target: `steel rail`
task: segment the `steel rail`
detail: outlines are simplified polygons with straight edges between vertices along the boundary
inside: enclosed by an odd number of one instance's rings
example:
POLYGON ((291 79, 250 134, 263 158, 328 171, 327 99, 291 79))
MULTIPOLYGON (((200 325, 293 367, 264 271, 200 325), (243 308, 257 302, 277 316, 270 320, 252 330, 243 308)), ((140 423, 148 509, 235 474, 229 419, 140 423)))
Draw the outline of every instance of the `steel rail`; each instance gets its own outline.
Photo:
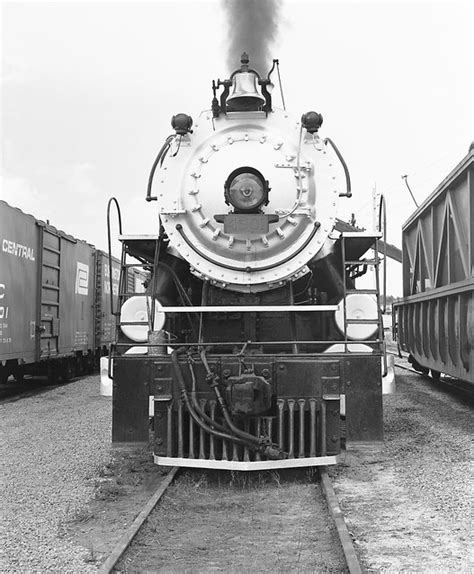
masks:
MULTIPOLYGON (((98 570, 99 574, 111 574, 114 570, 117 564, 129 547, 137 534, 166 491, 178 474, 181 469, 178 467, 173 467, 167 476, 151 497, 125 533, 121 536, 111 553, 98 570)), ((329 512, 334 521, 345 560, 350 574, 362 574, 362 570, 338 500, 329 477, 326 465, 318 468, 322 487, 322 491, 327 503, 329 512)))
POLYGON ((319 471, 323 492, 327 501, 329 510, 334 520, 337 531, 344 555, 350 574, 362 574, 362 570, 349 532, 341 509, 330 479, 326 467, 319 467, 319 471))
MULTIPOLYGON (((446 379, 445 377, 435 378, 429 374, 425 374, 411 367, 394 362, 396 367, 421 377, 425 380, 430 382, 434 385, 441 389, 450 391, 453 395, 456 394, 470 401, 474 401, 474 388, 471 387, 470 383, 457 379, 453 378, 453 380, 446 379)), ((389 353, 398 357, 398 354, 389 351, 389 353)))
POLYGON ((179 467, 173 467, 169 473, 151 497, 142 510, 127 530, 118 541, 112 552, 99 569, 99 574, 110 574, 119 560, 130 545, 136 535, 148 517, 177 475, 179 471, 179 467))

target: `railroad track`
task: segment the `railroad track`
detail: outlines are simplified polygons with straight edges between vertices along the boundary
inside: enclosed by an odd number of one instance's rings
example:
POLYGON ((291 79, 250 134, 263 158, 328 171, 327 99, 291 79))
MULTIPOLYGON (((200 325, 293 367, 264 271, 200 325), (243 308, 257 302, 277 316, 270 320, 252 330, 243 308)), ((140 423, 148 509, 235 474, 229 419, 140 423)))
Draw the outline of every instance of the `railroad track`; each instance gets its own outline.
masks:
POLYGON ((474 403, 474 389, 468 382, 462 381, 445 376, 442 376, 438 379, 433 377, 428 374, 424 374, 408 366, 395 362, 395 366, 399 368, 414 374, 428 381, 437 388, 444 391, 449 391, 458 396, 471 403, 474 403))
MULTIPOLYGON (((442 390, 448 390, 453 393, 472 403, 474 400, 474 388, 470 383, 442 375, 438 378, 435 378, 428 374, 421 373, 412 367, 402 363, 399 361, 395 361, 395 366, 401 369, 414 374, 428 381, 433 385, 442 390)), ((396 358, 400 358, 398 351, 392 347, 388 349, 388 353, 394 355, 396 358)), ((402 358, 406 360, 408 359, 408 354, 403 352, 402 353, 402 358)))
MULTIPOLYGON (((173 500, 177 492, 186 492, 189 470, 176 482, 180 469, 174 467, 143 508, 99 570, 100 574, 108 574, 115 571, 148 571, 153 563, 152 568, 182 567, 186 569, 192 565, 200 572, 203 564, 211 570, 221 566, 219 555, 224 550, 227 558, 237 553, 236 561, 231 568, 241 567, 243 571, 247 570, 238 557, 238 548, 243 546, 259 560, 264 552, 265 563, 271 569, 271 560, 277 560, 280 571, 286 560, 293 560, 294 567, 306 570, 305 560, 312 559, 313 568, 318 565, 329 566, 329 570, 358 574, 362 572, 352 541, 326 467, 319 467, 317 475, 318 489, 307 473, 306 480, 292 482, 294 476, 281 484, 268 486, 260 482, 260 475, 254 483, 255 476, 241 473, 221 473, 213 477, 214 485, 204 491, 200 487, 203 476, 210 476, 202 473, 196 485, 191 485, 190 511, 181 499, 173 500), (200 544, 195 552, 193 549, 195 526, 201 520, 212 525, 221 534, 219 539, 207 549, 206 542, 207 536, 199 530, 200 544), (254 525, 262 519, 259 505, 271 510, 274 520, 266 523, 263 530, 254 525), (286 549, 278 545, 278 536, 272 533, 273 528, 278 529, 278 519, 284 531, 286 549), (188 563, 179 562, 179 547, 189 545, 190 558, 188 563), (176 487, 168 502, 168 508, 161 508, 160 503, 172 484, 176 487), (296 518, 301 521, 295 543, 292 547, 291 530, 296 518), (193 497, 205 498, 200 514, 192 504, 193 497), (173 506, 180 513, 177 523, 166 514, 173 506), (319 523, 317 532, 310 533, 308 518, 319 523), (193 524, 186 530, 186 512, 193 512, 193 524), (176 546, 176 555, 166 547, 166 541, 171 539, 176 546), (232 487, 221 482, 221 476, 231 477, 231 481, 236 481, 232 487), (222 523, 222 512, 229 512, 223 529, 213 522, 222 523), (248 526, 247 537, 241 526, 247 522, 248 526), (252 536, 255 528, 264 538, 252 536), (275 508, 281 501, 283 505, 281 509, 275 508), (212 511, 213 504, 219 509, 212 511), (279 551, 283 553, 280 563, 279 551)), ((273 473, 275 482, 280 480, 278 473, 273 473)), ((230 564, 222 564, 224 572, 230 564)))

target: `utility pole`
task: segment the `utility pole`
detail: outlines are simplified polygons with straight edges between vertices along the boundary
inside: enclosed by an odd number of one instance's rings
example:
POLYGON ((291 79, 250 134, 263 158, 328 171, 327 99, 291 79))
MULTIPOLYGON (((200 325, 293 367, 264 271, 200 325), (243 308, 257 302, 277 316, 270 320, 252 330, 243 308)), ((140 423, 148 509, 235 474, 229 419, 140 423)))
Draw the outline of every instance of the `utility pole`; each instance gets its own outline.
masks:
POLYGON ((412 199, 418 209, 419 205, 416 200, 410 187, 407 180, 408 175, 403 175, 402 178, 404 180, 412 199))

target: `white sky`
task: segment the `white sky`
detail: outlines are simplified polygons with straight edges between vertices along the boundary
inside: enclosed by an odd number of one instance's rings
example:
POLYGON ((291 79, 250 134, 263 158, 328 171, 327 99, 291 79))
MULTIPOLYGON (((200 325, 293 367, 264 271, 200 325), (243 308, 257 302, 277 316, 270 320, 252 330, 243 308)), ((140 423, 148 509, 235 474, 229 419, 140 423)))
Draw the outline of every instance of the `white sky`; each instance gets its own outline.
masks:
MULTIPOLYGON (((2 199, 100 248, 106 249, 106 203, 112 195, 120 200, 125 233, 157 233, 157 204, 144 201, 150 167, 166 136, 171 132, 170 117, 181 111, 196 117, 201 110, 210 108, 212 79, 228 77, 230 71, 225 64, 227 27, 219 2, 176 2, 2 3, 2 199)), ((302 2, 287 0, 283 5, 279 39, 271 53, 279 60, 287 109, 298 117, 312 108, 324 115, 321 135, 332 137, 347 161, 353 182, 353 200, 342 200, 341 217, 354 212, 360 225, 372 225, 372 187, 387 195, 390 242, 401 246, 401 225, 415 208, 400 176, 405 174, 420 204, 466 154, 473 136, 473 14, 470 2, 336 2, 302 2)), ((392 267, 388 293, 401 295, 401 269, 398 264, 392 267)), ((274 105, 281 106, 275 89, 274 105)))

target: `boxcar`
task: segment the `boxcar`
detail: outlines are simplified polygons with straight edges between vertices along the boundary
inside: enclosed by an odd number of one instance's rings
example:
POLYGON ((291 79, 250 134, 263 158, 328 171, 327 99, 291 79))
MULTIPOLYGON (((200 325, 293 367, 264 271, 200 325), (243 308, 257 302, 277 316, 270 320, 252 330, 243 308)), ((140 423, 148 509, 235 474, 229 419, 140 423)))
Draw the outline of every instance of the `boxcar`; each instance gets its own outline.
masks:
POLYGON ((470 151, 402 227, 403 257, 403 298, 394 305, 396 334, 401 348, 410 354, 410 360, 416 369, 437 378, 442 373, 474 383, 474 169, 474 144, 471 144, 470 151))
MULTIPOLYGON (((59 376, 65 379, 75 372, 83 372, 92 368, 98 356, 106 352, 108 346, 114 339, 115 319, 111 312, 108 257, 89 243, 79 240, 36 218, 0 200, 0 378, 5 381, 12 374, 18 380, 26 374, 45 374, 54 379, 59 376)), ((114 259, 112 269, 113 291, 118 293, 120 262, 114 259)))

